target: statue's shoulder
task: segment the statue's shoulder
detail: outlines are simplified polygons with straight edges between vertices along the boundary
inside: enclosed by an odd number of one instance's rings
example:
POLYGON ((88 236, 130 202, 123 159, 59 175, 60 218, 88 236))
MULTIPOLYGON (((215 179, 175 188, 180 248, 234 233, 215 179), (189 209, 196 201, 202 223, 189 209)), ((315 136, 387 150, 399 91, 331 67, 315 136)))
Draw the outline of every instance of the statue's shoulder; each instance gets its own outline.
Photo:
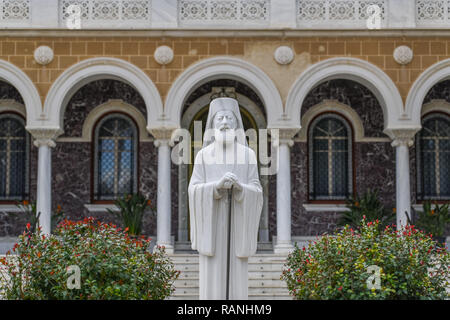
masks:
POLYGON ((245 152, 249 157, 250 163, 256 163, 256 159, 257 159, 256 155, 253 149, 245 145, 238 143, 238 152, 245 152))
POLYGON ((203 159, 205 154, 211 154, 211 153, 213 150, 213 144, 211 144, 207 146, 203 148, 202 148, 198 151, 196 156, 195 157, 195 163, 202 163, 203 159))

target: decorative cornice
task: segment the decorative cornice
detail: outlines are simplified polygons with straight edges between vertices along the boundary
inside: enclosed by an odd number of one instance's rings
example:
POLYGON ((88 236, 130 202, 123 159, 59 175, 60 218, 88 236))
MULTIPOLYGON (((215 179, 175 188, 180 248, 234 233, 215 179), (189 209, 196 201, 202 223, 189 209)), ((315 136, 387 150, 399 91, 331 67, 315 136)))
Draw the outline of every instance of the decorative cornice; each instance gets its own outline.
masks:
POLYGON ((33 142, 36 147, 45 146, 52 147, 52 148, 56 146, 55 139, 64 132, 62 130, 58 128, 28 128, 27 126, 27 129, 33 137, 34 138, 34 142, 33 142))

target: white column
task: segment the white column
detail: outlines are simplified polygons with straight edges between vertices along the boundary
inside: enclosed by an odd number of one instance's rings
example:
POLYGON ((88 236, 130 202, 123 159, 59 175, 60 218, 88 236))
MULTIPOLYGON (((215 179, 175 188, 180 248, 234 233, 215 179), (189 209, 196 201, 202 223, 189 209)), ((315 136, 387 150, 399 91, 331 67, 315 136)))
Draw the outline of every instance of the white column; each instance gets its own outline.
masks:
POLYGON ((408 223, 407 216, 411 217, 411 207, 410 184, 410 177, 409 154, 409 148, 413 143, 413 141, 409 139, 397 139, 392 142, 392 146, 396 148, 396 222, 398 230, 402 229, 408 223))
POLYGON ((277 184, 277 198, 276 202, 277 208, 277 237, 274 249, 274 253, 289 253, 293 248, 291 237, 291 176, 290 153, 290 149, 293 145, 293 140, 291 139, 295 134, 297 130, 280 130, 279 134, 280 138, 278 142, 278 161, 277 184))
POLYGON ((40 213, 39 222, 42 234, 51 234, 52 196, 51 180, 52 176, 51 170, 52 168, 51 149, 56 146, 54 141, 60 133, 60 130, 54 129, 28 129, 34 138, 34 144, 38 149, 38 163, 37 182, 36 213, 40 213))
POLYGON ((165 247, 167 253, 174 253, 174 245, 172 244, 171 233, 171 144, 170 142, 171 130, 151 130, 156 139, 154 143, 158 149, 157 188, 157 237, 156 241, 157 245, 165 247))
POLYGON ((409 148, 414 144, 414 136, 418 129, 400 129, 393 129, 385 130, 385 133, 389 135, 393 141, 391 145, 396 148, 396 221, 397 229, 400 230, 408 223, 407 216, 411 217, 411 194, 410 189, 411 185, 410 183, 409 148))

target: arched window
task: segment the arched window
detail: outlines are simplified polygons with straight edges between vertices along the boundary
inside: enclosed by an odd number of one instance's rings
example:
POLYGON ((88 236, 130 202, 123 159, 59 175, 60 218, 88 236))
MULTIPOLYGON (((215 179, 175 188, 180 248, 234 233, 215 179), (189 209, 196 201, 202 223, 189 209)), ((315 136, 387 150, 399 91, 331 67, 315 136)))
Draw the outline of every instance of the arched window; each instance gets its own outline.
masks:
POLYGON ((422 130, 419 132, 417 142, 416 140, 418 178, 417 195, 419 200, 425 200, 429 199, 438 200, 450 200, 450 116, 439 113, 434 113, 424 117, 422 121, 422 130))
POLYGON ((111 114, 101 119, 95 128, 94 175, 94 201, 109 200, 114 200, 123 195, 137 192, 137 147, 138 137, 136 125, 133 120, 122 114, 111 114))
POLYGON ((16 114, 7 114, 0 114, 0 201, 19 201, 27 199, 29 194, 28 172, 29 146, 29 136, 25 129, 25 120, 16 114))
POLYGON ((342 117, 336 114, 329 113, 318 116, 311 124, 309 131, 309 200, 346 200, 353 192, 353 177, 352 173, 353 169, 352 158, 352 131, 347 121, 342 117))

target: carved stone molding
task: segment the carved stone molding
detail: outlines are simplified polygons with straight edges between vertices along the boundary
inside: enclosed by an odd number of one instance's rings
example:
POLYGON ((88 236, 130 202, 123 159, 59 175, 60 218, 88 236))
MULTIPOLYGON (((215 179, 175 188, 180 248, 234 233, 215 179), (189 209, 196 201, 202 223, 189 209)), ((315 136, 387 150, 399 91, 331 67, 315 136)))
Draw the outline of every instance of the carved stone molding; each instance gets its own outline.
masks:
POLYGON ((274 54, 274 58, 278 64, 282 65, 286 65, 291 63, 293 61, 294 57, 294 53, 292 49, 290 47, 286 46, 280 46, 275 50, 274 54))
POLYGON ((173 147, 174 143, 172 140, 172 136, 175 130, 174 128, 153 128, 155 129, 150 129, 148 130, 152 135, 155 139, 154 144, 157 148, 158 147, 164 144, 167 144, 173 147))
POLYGON ((46 65, 52 62, 54 58, 54 53, 52 49, 50 47, 46 46, 39 46, 34 52, 34 58, 38 64, 42 65, 46 65))
POLYGON ((34 142, 33 142, 36 147, 45 146, 54 147, 56 146, 55 139, 64 132, 60 129, 48 128, 28 128, 26 129, 30 132, 34 139, 34 142))
POLYGON ((413 53, 412 49, 407 46, 405 46, 403 45, 396 48, 393 53, 394 60, 401 65, 406 65, 412 61, 413 57, 413 53))
POLYGON ((291 148, 294 144, 294 139, 293 141, 294 136, 298 133, 299 129, 300 128, 272 128, 271 130, 270 128, 270 133, 272 140, 272 142, 273 146, 277 147, 282 144, 287 144, 291 148))
POLYGON ((154 53, 154 57, 157 63, 163 65, 165 65, 171 63, 174 57, 174 54, 173 49, 167 46, 161 46, 157 48, 154 53))
POLYGON ((419 129, 388 129, 390 130, 385 130, 385 132, 392 140, 391 146, 396 147, 402 145, 410 147, 414 144, 414 137, 418 130, 419 129))

